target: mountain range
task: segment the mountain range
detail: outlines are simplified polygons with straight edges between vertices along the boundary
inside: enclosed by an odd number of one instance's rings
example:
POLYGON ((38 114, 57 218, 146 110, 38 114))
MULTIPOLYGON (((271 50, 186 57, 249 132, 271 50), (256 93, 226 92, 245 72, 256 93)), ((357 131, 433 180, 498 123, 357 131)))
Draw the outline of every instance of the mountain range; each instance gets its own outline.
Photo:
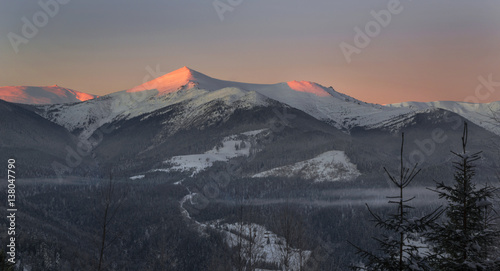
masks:
POLYGON ((13 103, 30 104, 51 104, 74 103, 88 100, 98 97, 95 95, 89 94, 58 86, 57 84, 52 86, 39 87, 35 86, 8 86, 0 87, 0 99, 13 103))
POLYGON ((468 152, 482 151, 475 177, 479 183, 492 183, 498 177, 500 130, 498 115, 500 102, 477 104, 455 102, 407 103, 384 105, 366 103, 313 82, 293 81, 274 84, 252 84, 219 80, 184 67, 138 86, 99 97, 59 87, 0 87, 0 160, 15 159, 16 185, 19 197, 19 231, 25 233, 19 240, 21 265, 31 270, 30 266, 50 270, 92 270, 97 241, 101 238, 101 214, 107 215, 109 205, 115 212, 104 226, 117 241, 106 243, 106 259, 118 270, 233 270, 249 262, 257 270, 284 270, 283 264, 287 261, 288 270, 300 270, 301 262, 318 259, 316 270, 341 270, 361 260, 345 239, 368 249, 377 247, 372 237, 376 235, 366 204, 385 215, 393 211, 387 204, 387 197, 396 193, 384 170, 398 176, 401 155, 406 168, 417 164, 421 170, 410 187, 405 189, 405 196, 417 198, 412 203, 417 214, 438 207, 443 202, 427 188, 435 186, 434 181, 452 182, 455 157, 450 151, 461 151, 464 122, 468 122, 468 152), (317 257, 318 247, 328 248, 328 257, 317 257), (401 133, 404 133, 404 153, 401 153, 401 133))
MULTIPOLYGON (((4 123, 37 123, 17 127, 16 134, 2 135, 2 146, 19 156, 33 149, 52 158, 38 165, 33 162, 29 166, 44 168, 36 172, 48 172, 51 166, 57 174, 79 174, 92 171, 99 172, 113 170, 124 176, 134 177, 183 172, 193 176, 216 164, 254 154, 256 159, 244 164, 242 176, 262 177, 272 175, 291 176, 290 171, 303 173, 294 175, 317 180, 363 179, 373 175, 372 169, 382 166, 397 149, 399 144, 393 144, 400 132, 412 131, 407 161, 419 163, 431 168, 446 161, 453 142, 457 143, 461 133, 460 124, 467 119, 473 125, 472 134, 478 135, 474 142, 479 148, 498 140, 500 126, 491 119, 500 109, 500 102, 485 104, 471 104, 458 102, 406 103, 383 105, 366 103, 319 84, 307 81, 295 81, 273 84, 254 84, 226 81, 209 77, 186 66, 138 86, 99 97, 56 86, 48 87, 0 87, 0 98, 4 99, 2 110, 31 120, 18 121, 16 117, 4 117, 4 123), (431 131, 444 130, 445 142, 433 142, 431 131), (12 143, 12 138, 19 138, 18 142, 31 141, 34 135, 38 143, 20 146, 12 143), (245 145, 249 152, 243 153, 234 146, 245 145), (264 139, 272 137, 272 145, 264 139), (302 172, 304 168, 310 168, 308 173, 302 172), (326 172, 324 168, 338 168, 326 172), (61 143, 53 146, 51 140, 61 143), (57 137, 49 135, 57 132, 57 137)), ((490 149, 484 156, 493 158, 495 154, 490 149)))

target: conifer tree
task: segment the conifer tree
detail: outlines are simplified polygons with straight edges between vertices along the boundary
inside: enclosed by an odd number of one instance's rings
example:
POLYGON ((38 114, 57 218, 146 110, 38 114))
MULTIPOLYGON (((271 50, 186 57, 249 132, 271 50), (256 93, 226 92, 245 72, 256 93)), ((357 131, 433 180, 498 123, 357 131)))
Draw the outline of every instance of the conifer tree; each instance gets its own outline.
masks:
POLYGON ((496 188, 486 185, 478 189, 474 180, 476 169, 475 162, 480 159, 480 152, 471 153, 467 151, 468 131, 467 123, 464 123, 464 129, 462 139, 462 149, 460 153, 452 152, 458 160, 452 163, 455 170, 453 184, 438 182, 435 190, 439 196, 447 201, 445 221, 437 224, 433 230, 429 232, 427 236, 432 245, 434 267, 438 270, 500 270, 500 264, 488 259, 488 252, 499 232, 494 230, 489 210, 496 188))
POLYGON ((359 270, 432 270, 430 266, 426 255, 420 251, 427 248, 422 239, 424 232, 430 228, 434 222, 442 213, 441 209, 437 209, 429 214, 419 218, 410 217, 409 211, 414 208, 408 204, 416 197, 407 198, 404 193, 404 189, 410 185, 420 171, 415 164, 411 169, 403 166, 404 132, 402 136, 400 166, 399 178, 395 177, 384 167, 384 169, 392 184, 398 188, 399 195, 388 197, 390 199, 389 203, 397 206, 395 212, 386 218, 374 213, 367 205, 369 211, 378 227, 385 230, 385 234, 380 238, 373 238, 378 242, 380 252, 376 253, 364 250, 354 245, 358 251, 357 253, 367 260, 365 266, 353 266, 352 269, 359 270))

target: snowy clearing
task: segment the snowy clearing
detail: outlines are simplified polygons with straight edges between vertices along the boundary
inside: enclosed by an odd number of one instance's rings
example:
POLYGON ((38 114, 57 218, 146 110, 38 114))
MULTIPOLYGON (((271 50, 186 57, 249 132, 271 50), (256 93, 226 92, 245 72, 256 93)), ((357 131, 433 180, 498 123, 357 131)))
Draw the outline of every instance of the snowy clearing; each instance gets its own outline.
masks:
POLYGON ((272 176, 291 177, 295 177, 295 176, 306 179, 314 179, 315 182, 331 181, 350 180, 362 174, 357 169, 355 165, 351 163, 343 151, 334 151, 336 150, 326 152, 314 158, 296 163, 294 164, 275 168, 253 175, 254 178, 272 176))

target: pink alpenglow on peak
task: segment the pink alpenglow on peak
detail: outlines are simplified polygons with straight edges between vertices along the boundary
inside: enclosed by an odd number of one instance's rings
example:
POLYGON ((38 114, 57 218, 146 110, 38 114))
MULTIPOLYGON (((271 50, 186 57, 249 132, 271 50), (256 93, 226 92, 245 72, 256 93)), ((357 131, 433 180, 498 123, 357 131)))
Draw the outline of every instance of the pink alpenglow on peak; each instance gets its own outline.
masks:
POLYGON ((174 92, 183 86, 189 85, 189 83, 194 84, 198 77, 202 77, 205 76, 185 66, 184 67, 166 74, 147 82, 140 85, 127 90, 127 92, 137 92, 149 90, 157 90, 160 94, 164 94, 174 92))
POLYGON ((315 96, 324 97, 331 96, 331 94, 330 94, 324 90, 324 88, 315 83, 307 81, 297 81, 293 81, 287 82, 289 88, 290 88, 296 91, 303 92, 311 93, 317 95, 315 96))
POLYGON ((85 101, 99 97, 96 95, 89 94, 58 86, 57 84, 52 86, 39 87, 35 86, 8 86, 0 87, 0 99, 10 102, 26 104, 52 104, 73 103, 85 101))

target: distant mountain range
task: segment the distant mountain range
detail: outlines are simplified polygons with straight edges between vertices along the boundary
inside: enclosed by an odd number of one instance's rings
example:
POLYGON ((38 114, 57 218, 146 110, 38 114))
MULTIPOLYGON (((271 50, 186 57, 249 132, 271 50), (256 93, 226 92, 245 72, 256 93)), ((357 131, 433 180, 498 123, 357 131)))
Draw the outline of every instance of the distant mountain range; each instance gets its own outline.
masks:
POLYGON ((52 104, 73 103, 80 102, 96 98, 98 96, 81 92, 66 88, 54 85, 52 86, 39 87, 35 86, 10 86, 0 87, 0 99, 13 103, 30 104, 52 104))
MULTIPOLYGON (((0 109, 25 119, 4 118, 5 125, 13 125, 17 122, 35 122, 38 126, 20 125, 17 134, 2 134, 2 148, 16 155, 26 154, 27 160, 31 149, 52 158, 51 165, 55 165, 66 174, 79 174, 90 171, 101 172, 113 170, 124 176, 138 179, 165 174, 181 173, 193 177, 230 160, 253 157, 242 164, 241 177, 258 178, 274 176, 305 178, 320 181, 334 181, 379 178, 381 166, 398 158, 398 132, 407 131, 409 135, 407 162, 417 162, 436 171, 449 160, 449 150, 457 146, 461 133, 460 125, 465 119, 471 123, 472 146, 483 149, 499 139, 500 125, 491 119, 494 113, 500 111, 500 102, 485 104, 470 104, 457 102, 409 103, 394 104, 386 106, 366 103, 313 82, 295 81, 273 84, 254 84, 226 81, 212 78, 189 68, 185 67, 129 89, 99 97, 56 86, 48 87, 0 87, 0 98, 6 100, 0 109), (13 137, 24 138, 33 131, 37 126, 38 144, 22 146, 11 142, 13 137), (432 142, 435 129, 443 130, 442 142, 432 142), (55 138, 46 135, 57 132, 60 145, 49 143, 55 138)), ((492 159, 496 154, 491 150, 485 150, 484 156, 492 159)), ((43 172, 48 175, 46 162, 43 172)), ((484 164, 485 168, 492 168, 491 164, 484 164)), ((39 166, 32 162, 33 169, 39 166)))

